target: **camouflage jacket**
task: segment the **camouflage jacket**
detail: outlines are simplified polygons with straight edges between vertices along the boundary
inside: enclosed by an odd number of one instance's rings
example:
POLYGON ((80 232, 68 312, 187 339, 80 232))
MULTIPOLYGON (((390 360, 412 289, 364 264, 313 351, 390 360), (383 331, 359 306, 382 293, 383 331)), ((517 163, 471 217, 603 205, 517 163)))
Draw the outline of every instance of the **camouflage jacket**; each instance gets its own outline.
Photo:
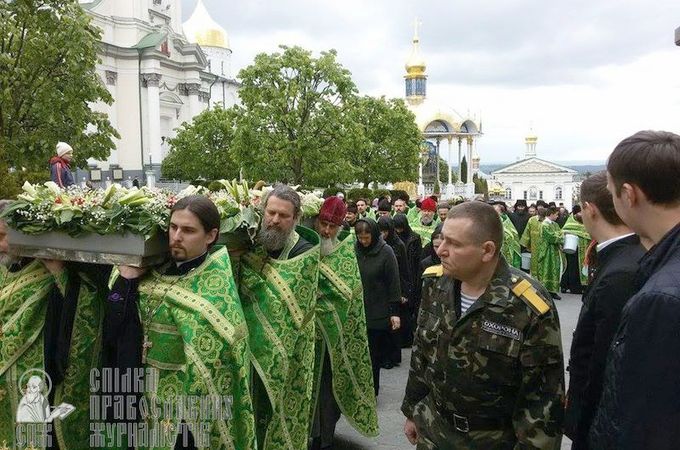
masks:
POLYGON ((522 272, 509 267, 502 257, 486 291, 461 319, 457 319, 460 309, 460 282, 444 275, 423 297, 413 349, 410 372, 402 408, 404 414, 415 421, 420 435, 419 448, 548 449, 559 448, 563 412, 564 378, 560 328, 558 315, 550 296, 540 284, 522 272))

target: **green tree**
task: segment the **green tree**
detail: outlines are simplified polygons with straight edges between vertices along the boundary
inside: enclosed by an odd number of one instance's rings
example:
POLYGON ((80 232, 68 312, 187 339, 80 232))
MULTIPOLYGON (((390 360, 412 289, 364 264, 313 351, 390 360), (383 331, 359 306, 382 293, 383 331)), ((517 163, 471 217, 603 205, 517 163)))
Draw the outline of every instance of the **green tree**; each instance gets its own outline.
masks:
POLYGON ((194 180, 200 178, 211 180, 220 179, 232 179, 238 177, 240 165, 232 153, 232 143, 235 130, 235 121, 237 114, 234 109, 225 109, 221 107, 215 107, 195 116, 191 123, 183 123, 175 138, 169 141, 171 150, 162 163, 161 172, 164 178, 187 180, 194 180))
POLYGON ((387 100, 383 97, 379 98, 365 96, 358 99, 350 112, 361 133, 353 133, 357 139, 347 154, 353 166, 354 178, 362 183, 365 189, 372 182, 384 183, 416 180, 420 145, 422 137, 415 123, 415 116, 408 109, 402 99, 387 100))
POLYGON ((357 91, 349 71, 337 63, 335 50, 323 52, 315 59, 310 52, 299 47, 281 46, 282 53, 258 54, 253 64, 240 71, 239 78, 243 84, 239 94, 243 105, 240 109, 234 146, 248 178, 323 186, 349 181, 351 165, 345 156, 357 130, 347 112, 357 91))
POLYGON ((467 172, 468 168, 467 161, 465 156, 463 156, 461 162, 461 180, 463 180, 463 181, 467 179, 467 172))
POLYGON ((112 98, 96 72, 100 34, 76 0, 17 0, 0 2, 0 170, 3 175, 12 167, 34 170, 46 167, 49 157, 53 154, 56 142, 61 140, 69 142, 75 150, 75 164, 83 166, 90 157, 105 159, 114 146, 113 138, 118 136, 104 113, 93 112, 91 105, 97 102, 111 104, 112 98))

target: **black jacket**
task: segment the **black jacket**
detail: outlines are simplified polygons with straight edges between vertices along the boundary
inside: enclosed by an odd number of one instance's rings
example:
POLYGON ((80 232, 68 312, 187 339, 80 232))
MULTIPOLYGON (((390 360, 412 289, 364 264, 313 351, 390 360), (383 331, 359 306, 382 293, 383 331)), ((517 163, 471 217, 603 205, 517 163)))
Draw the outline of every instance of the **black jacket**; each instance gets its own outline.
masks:
POLYGON ((389 316, 398 315, 398 307, 401 297, 398 264, 393 251, 384 241, 380 235, 376 222, 369 218, 357 220, 368 223, 371 229, 372 239, 371 245, 365 249, 357 240, 355 245, 358 263, 363 286, 364 304, 368 329, 389 329, 389 316))
POLYGON ((420 263, 422 259, 422 242, 420 236, 411 230, 407 217, 403 214, 396 214, 393 218, 395 229, 401 229, 402 233, 397 233, 406 247, 406 252, 409 270, 411 277, 411 284, 413 288, 409 297, 409 307, 414 309, 417 308, 420 302, 420 291, 421 280, 420 263))
POLYGON ((378 227, 381 232, 385 231, 389 232, 387 236, 384 240, 392 249, 397 260, 398 265, 401 290, 401 296, 405 298, 410 298, 412 287, 412 278, 409 267, 405 245, 395 233, 392 217, 381 217, 378 221, 378 227))
POLYGON ((602 392, 602 382, 608 349, 618 327, 622 308, 637 290, 635 276, 638 270, 638 263, 645 253, 638 236, 632 235, 613 242, 597 254, 598 264, 593 280, 584 294, 583 303, 573 339, 568 370, 570 373, 567 408, 565 418, 565 434, 573 440, 572 450, 587 449, 588 432, 602 392))
POLYGON ((590 433, 590 444, 592 448, 600 450, 614 449, 619 450, 642 449, 666 450, 677 449, 680 442, 680 223, 670 231, 641 260, 638 275, 639 292, 630 299, 622 311, 621 322, 610 350, 605 373, 603 393, 590 433))

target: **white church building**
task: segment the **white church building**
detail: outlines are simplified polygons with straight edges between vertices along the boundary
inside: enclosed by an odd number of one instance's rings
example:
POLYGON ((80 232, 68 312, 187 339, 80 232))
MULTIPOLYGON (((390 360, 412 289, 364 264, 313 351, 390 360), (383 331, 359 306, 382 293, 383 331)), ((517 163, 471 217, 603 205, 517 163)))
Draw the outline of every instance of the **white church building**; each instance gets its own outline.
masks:
POLYGON ((520 199, 526 200, 529 205, 543 199, 546 203, 554 202, 558 205, 562 202, 566 208, 571 210, 574 196, 578 194, 580 184, 578 172, 572 169, 541 159, 537 157, 536 146, 538 139, 536 135, 531 134, 525 138, 526 149, 524 158, 516 162, 491 172, 490 189, 499 190, 499 197, 511 205, 520 199))
POLYGON ((79 2, 90 16, 93 24, 102 30, 97 71, 114 99, 113 105, 95 104, 92 109, 108 114, 109 120, 121 137, 115 141, 115 147, 106 161, 90 161, 90 171, 78 171, 79 182, 86 178, 95 182, 108 180, 120 182, 137 178, 143 183, 145 171, 151 170, 159 177, 161 163, 168 151, 167 140, 175 136, 177 128, 210 106, 220 104, 229 107, 238 102, 238 84, 231 72, 231 50, 227 32, 211 18, 201 0, 197 4, 190 18, 182 25, 181 0, 92 0, 79 2))

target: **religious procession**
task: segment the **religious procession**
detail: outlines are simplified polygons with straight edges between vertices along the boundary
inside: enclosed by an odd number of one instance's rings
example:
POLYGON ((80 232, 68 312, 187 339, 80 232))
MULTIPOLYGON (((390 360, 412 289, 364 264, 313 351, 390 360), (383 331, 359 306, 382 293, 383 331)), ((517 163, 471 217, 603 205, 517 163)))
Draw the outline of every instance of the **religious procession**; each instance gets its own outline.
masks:
POLYGON ((0 3, 0 450, 381 450, 674 450, 680 448, 680 164, 679 104, 667 95, 677 87, 666 37, 656 37, 658 29, 672 29, 674 0, 638 7, 608 0, 584 4, 573 18, 548 3, 525 8, 442 3, 431 11, 396 0, 357 5, 346 2, 285 2, 227 5, 217 0, 25 0, 0 3), (626 26, 614 53, 609 37, 626 26))

